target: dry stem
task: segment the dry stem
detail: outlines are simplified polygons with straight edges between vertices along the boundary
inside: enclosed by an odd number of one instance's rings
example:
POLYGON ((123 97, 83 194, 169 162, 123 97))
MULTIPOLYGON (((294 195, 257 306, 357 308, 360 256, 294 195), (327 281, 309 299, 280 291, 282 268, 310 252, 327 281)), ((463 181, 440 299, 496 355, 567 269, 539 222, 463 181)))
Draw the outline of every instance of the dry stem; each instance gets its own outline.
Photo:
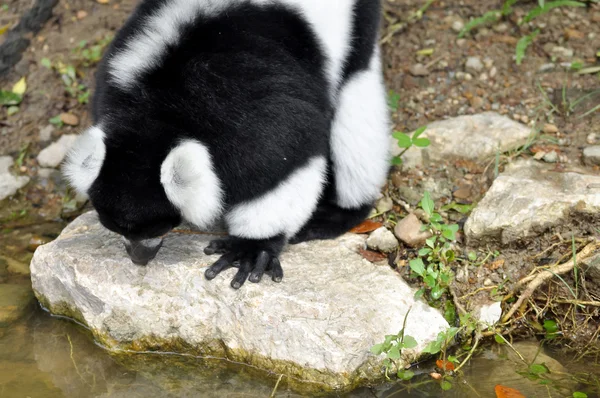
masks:
MULTIPOLYGON (((570 272, 575 266, 575 264, 580 262, 594 254, 596 250, 600 248, 600 241, 595 241, 585 246, 576 256, 574 263, 573 259, 565 263, 546 269, 542 270, 539 274, 525 278, 526 282, 525 283, 529 282, 526 288, 518 299, 503 318, 501 322, 507 322, 521 306, 526 300, 530 298, 537 288, 542 285, 556 275, 560 275, 570 272)), ((517 286, 518 288, 524 284, 521 280, 517 286)))

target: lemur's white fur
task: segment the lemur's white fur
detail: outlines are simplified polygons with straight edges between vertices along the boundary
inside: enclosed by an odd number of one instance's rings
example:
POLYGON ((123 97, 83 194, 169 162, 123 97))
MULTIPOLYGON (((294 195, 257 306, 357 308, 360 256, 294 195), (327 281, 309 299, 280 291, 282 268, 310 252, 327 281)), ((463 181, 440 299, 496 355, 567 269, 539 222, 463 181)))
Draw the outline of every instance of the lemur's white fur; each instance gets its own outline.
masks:
POLYGON ((104 134, 100 127, 93 126, 80 135, 68 154, 65 162, 62 167, 63 172, 70 184, 76 191, 82 195, 87 195, 87 192, 99 174, 105 157, 106 149, 104 142, 104 134))
POLYGON ((179 39, 182 27, 193 20, 198 15, 218 15, 232 6, 247 1, 256 5, 283 4, 298 10, 312 27, 323 49, 328 61, 327 72, 332 87, 332 95, 336 92, 341 78, 343 64, 349 50, 354 0, 172 0, 167 2, 145 21, 144 27, 128 42, 127 47, 118 53, 109 61, 111 78, 118 86, 127 89, 134 86, 139 75, 159 63, 169 45, 175 45, 179 39))
POLYGON ((252 239, 266 239, 283 233, 288 237, 293 236, 308 220, 315 209, 323 189, 327 165, 325 157, 314 157, 304 166, 293 172, 287 179, 283 181, 274 189, 255 199, 235 206, 227 213, 226 217, 229 233, 235 236, 252 239))
POLYGON ((223 204, 223 194, 220 181, 214 171, 211 156, 207 147, 199 142, 192 140, 185 140, 170 152, 161 165, 161 182, 168 198, 181 212, 183 217, 188 221, 201 228, 209 226, 219 218, 222 212, 223 204))
POLYGON ((379 51, 375 51, 368 70, 357 73, 342 87, 335 118, 332 128, 331 144, 334 175, 336 179, 336 189, 339 207, 356 208, 377 198, 386 179, 389 168, 389 160, 388 149, 390 125, 380 60, 379 51))

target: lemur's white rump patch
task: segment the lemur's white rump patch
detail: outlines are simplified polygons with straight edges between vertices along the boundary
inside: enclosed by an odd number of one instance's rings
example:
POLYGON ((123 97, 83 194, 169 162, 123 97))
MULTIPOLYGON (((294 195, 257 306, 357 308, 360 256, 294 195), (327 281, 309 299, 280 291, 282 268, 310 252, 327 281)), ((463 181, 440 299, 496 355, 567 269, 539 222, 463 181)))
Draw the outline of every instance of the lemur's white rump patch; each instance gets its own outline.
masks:
POLYGON ((390 124, 380 60, 379 51, 375 51, 369 69, 355 74, 341 89, 337 111, 332 128, 331 147, 333 164, 336 181, 337 204, 345 208, 355 208, 375 200, 385 182, 389 168, 389 136, 390 124))
POLYGON ((104 133, 100 127, 95 126, 90 128, 81 134, 67 155, 66 160, 62 166, 62 171, 72 187, 82 195, 87 195, 87 192, 98 176, 104 161, 106 150, 104 142, 104 133))
POLYGON ((181 211, 182 216, 188 221, 201 228, 208 227, 220 217, 223 206, 223 194, 220 181, 214 170, 211 156, 206 146, 197 141, 191 140, 184 140, 168 154, 161 166, 161 183, 170 202, 181 211))
POLYGON ((251 239, 266 239, 283 233, 288 237, 292 236, 304 226, 311 216, 316 207, 325 183, 327 163, 324 157, 314 157, 304 166, 296 170, 285 180, 280 183, 276 188, 253 200, 235 206, 225 215, 230 235, 251 239))
POLYGON ((276 4, 286 5, 298 11, 305 19, 315 33, 327 58, 327 74, 332 85, 332 92, 336 91, 340 81, 344 62, 347 56, 350 44, 353 14, 354 0, 170 0, 145 20, 141 29, 128 40, 126 47, 113 56, 109 61, 109 71, 112 81, 124 89, 132 87, 140 74, 159 64, 168 46, 176 45, 180 38, 183 26, 192 22, 197 15, 215 16, 225 12, 231 7, 246 2, 261 6, 276 4))

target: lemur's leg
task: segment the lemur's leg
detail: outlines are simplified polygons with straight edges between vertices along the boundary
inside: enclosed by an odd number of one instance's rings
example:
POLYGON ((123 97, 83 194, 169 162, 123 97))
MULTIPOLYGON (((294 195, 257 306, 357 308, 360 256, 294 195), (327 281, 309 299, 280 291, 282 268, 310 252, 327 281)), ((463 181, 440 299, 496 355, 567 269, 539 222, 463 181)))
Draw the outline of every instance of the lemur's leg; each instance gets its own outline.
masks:
POLYGON ((341 90, 336 114, 332 128, 331 145, 331 158, 330 183, 332 187, 321 201, 311 220, 289 242, 296 243, 309 240, 332 238, 342 234, 360 223, 366 218, 386 179, 389 168, 389 119, 380 61, 379 52, 374 50, 367 68, 356 72, 348 78, 341 90))
POLYGON ((325 182, 326 162, 325 157, 319 156, 309 160, 306 165, 293 172, 274 189, 257 198, 234 206, 226 215, 229 233, 229 238, 212 241, 205 250, 206 254, 223 253, 220 259, 208 268, 205 274, 208 279, 213 279, 221 272, 239 261, 239 269, 231 283, 232 288, 240 288, 248 278, 252 282, 259 282, 265 272, 270 272, 273 280, 279 282, 283 277, 283 272, 278 258, 289 237, 295 235, 308 220, 316 207, 325 182))

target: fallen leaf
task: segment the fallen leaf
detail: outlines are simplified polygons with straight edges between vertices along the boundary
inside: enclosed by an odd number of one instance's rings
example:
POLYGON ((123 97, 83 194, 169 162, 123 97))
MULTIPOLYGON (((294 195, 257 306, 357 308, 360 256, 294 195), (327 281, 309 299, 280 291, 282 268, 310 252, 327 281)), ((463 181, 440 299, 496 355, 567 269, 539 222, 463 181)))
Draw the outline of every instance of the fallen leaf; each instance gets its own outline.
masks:
POLYGON ((68 113, 61 113, 60 115, 60 119, 64 124, 72 126, 77 126, 79 123, 79 118, 75 115, 68 113))
POLYGON ((547 144, 549 145, 535 145, 530 148, 530 151, 534 154, 541 152, 550 153, 548 152, 554 151, 558 153, 560 153, 561 148, 557 145, 547 144))
POLYGON ((100 4, 108 4, 110 0, 95 0, 100 4))
POLYGON ((585 38, 585 34, 583 32, 573 29, 565 29, 565 38, 568 39, 581 39, 585 38))
POLYGON ((9 29, 10 25, 11 24, 8 24, 2 27, 0 27, 0 35, 4 34, 9 29))
POLYGON ((23 77, 12 87, 12 92, 20 96, 23 96, 26 91, 27 87, 26 81, 25 77, 23 77))
POLYGON ((357 226, 351 229, 349 232, 356 234, 363 234, 371 232, 383 226, 383 224, 378 222, 376 222, 369 220, 365 220, 364 222, 357 226))
POLYGON ((462 186, 464 187, 461 187, 453 193, 454 198, 461 199, 466 199, 470 198, 472 194, 471 191, 470 187, 466 186, 462 186))
POLYGON ((440 359, 436 361, 436 366, 440 369, 444 370, 445 371, 453 371, 455 368, 454 364, 452 362, 446 361, 440 359))
POLYGON ((378 262, 387 259, 387 256, 381 253, 369 250, 361 249, 359 251, 362 256, 367 260, 371 262, 378 262))
POLYGON ((505 262, 505 260, 503 259, 498 259, 487 265, 486 263, 486 268, 490 269, 491 270, 495 270, 503 266, 505 262))
POLYGON ((526 398, 525 396, 521 394, 518 390, 508 387, 500 385, 496 385, 495 388, 496 397, 499 398, 526 398))

